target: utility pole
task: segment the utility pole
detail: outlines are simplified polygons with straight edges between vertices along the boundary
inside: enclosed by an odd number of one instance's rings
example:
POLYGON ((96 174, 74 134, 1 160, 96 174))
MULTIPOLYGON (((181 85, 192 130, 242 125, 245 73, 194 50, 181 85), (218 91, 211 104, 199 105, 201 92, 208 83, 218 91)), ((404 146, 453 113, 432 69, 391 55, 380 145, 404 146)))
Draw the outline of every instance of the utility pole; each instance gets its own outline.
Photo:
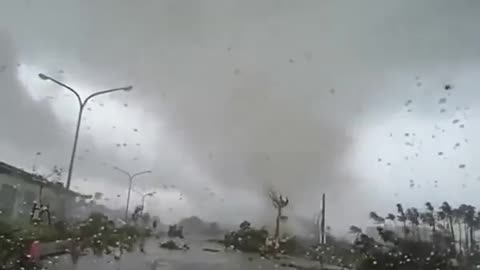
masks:
MULTIPOLYGON (((322 201, 321 220, 321 229, 320 227, 321 233, 320 246, 322 250, 325 248, 326 241, 325 236, 325 206, 325 193, 323 193, 322 196, 322 201)), ((320 265, 320 269, 324 269, 324 256, 322 255, 319 256, 320 265)))
POLYGON ((322 214, 321 221, 321 244, 324 245, 325 243, 325 193, 323 193, 322 198, 322 211, 321 216, 322 214))

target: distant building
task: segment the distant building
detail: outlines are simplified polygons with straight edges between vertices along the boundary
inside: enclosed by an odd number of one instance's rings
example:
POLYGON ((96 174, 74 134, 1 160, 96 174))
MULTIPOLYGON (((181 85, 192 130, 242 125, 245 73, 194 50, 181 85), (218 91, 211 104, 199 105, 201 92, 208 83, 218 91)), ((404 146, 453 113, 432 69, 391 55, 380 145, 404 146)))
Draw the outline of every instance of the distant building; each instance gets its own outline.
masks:
POLYGON ((30 173, 0 161, 0 220, 10 222, 14 221, 19 222, 29 222, 34 204, 48 207, 51 216, 53 220, 61 215, 66 214, 66 207, 73 206, 77 200, 87 196, 65 189, 61 183, 50 182, 42 176, 30 173))

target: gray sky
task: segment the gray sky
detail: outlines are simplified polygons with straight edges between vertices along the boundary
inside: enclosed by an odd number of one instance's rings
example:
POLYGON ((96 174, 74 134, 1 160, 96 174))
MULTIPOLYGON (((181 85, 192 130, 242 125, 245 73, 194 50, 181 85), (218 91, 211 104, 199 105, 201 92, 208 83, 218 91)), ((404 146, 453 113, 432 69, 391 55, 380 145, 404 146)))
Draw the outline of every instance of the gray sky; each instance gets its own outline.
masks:
POLYGON ((347 228, 352 223, 365 224, 368 211, 390 212, 398 201, 420 207, 425 200, 480 203, 476 191, 480 174, 475 162, 480 156, 478 119, 480 34, 478 28, 480 3, 472 1, 343 1, 90 1, 0 1, 0 159, 27 169, 35 165, 44 171, 56 164, 67 168, 77 108, 75 99, 63 89, 38 79, 37 74, 43 72, 76 88, 84 95, 97 90, 133 85, 134 91, 96 98, 88 107, 82 125, 78 156, 72 186, 81 192, 105 191, 110 206, 121 206, 125 197, 126 179, 110 168, 115 165, 131 171, 152 169, 154 174, 137 179, 137 189, 158 190, 159 196, 150 200, 151 210, 168 220, 191 214, 236 224, 245 218, 255 218, 262 224, 271 206, 265 200, 265 189, 271 185, 291 197, 290 215, 311 217, 318 210, 322 191, 327 193, 330 225, 347 228), (447 83, 454 87, 448 91, 443 88, 447 83))

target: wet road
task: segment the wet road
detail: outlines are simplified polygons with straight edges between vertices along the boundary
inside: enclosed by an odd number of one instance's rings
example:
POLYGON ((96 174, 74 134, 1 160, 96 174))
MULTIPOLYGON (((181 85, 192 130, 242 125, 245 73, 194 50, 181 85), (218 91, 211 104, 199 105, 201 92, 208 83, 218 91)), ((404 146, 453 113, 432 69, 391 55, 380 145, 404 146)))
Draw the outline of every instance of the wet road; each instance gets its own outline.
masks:
MULTIPOLYGON (((77 264, 73 265, 69 256, 63 256, 47 261, 45 265, 50 270, 154 270, 222 270, 245 269, 293 269, 286 267, 279 266, 280 262, 262 259, 257 255, 249 255, 234 251, 224 251, 223 248, 217 245, 203 241, 196 241, 193 243, 188 243, 191 248, 189 251, 172 251, 158 248, 158 241, 150 241, 146 247, 146 254, 138 252, 126 253, 117 261, 111 256, 106 256, 101 257, 89 256, 81 257, 77 264), (221 250, 217 253, 208 252, 201 250, 204 248, 213 248, 221 250)), ((309 263, 312 267, 314 263, 306 261, 301 264, 309 263)), ((300 263, 296 260, 295 263, 300 263)))

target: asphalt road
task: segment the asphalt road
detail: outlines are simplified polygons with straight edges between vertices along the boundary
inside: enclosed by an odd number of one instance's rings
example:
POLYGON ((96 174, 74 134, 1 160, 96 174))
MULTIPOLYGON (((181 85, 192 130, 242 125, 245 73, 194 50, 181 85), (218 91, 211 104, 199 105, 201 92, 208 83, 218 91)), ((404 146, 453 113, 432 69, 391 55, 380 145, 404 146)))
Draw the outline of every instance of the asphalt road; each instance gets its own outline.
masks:
POLYGON ((172 251, 158 248, 158 241, 150 241, 146 246, 146 254, 138 252, 126 253, 119 260, 115 260, 111 255, 99 257, 91 255, 81 257, 77 264, 73 264, 69 255, 53 258, 45 262, 45 266, 50 270, 214 270, 263 269, 267 270, 274 269, 294 269, 280 266, 282 262, 299 264, 306 266, 313 267, 316 262, 304 261, 298 259, 286 260, 280 262, 267 260, 261 258, 257 255, 250 255, 234 251, 224 251, 223 248, 215 244, 199 241, 192 243, 188 243, 191 248, 189 251, 172 251), (210 248, 219 249, 221 252, 215 253, 204 251, 203 248, 210 248))

